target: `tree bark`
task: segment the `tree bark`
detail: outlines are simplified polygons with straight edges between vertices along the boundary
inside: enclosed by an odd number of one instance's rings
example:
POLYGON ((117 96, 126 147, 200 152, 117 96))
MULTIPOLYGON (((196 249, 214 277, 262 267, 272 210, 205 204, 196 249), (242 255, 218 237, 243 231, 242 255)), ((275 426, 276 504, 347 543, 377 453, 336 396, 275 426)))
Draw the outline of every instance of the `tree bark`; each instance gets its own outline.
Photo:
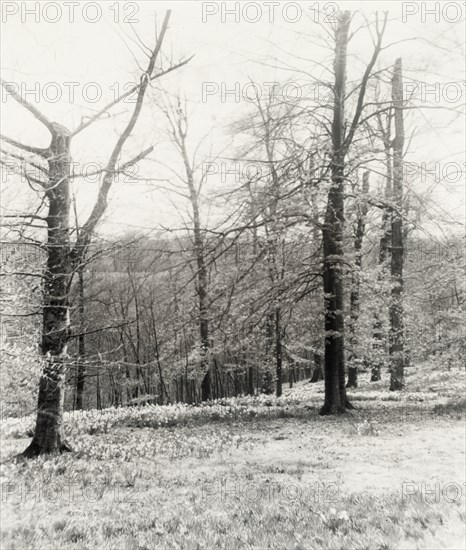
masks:
POLYGON ((282 395, 283 379, 283 375, 282 371, 283 367, 282 346, 281 329, 281 312, 280 307, 277 307, 275 311, 275 329, 276 347, 275 351, 276 357, 276 396, 279 397, 282 395))
POLYGON ((209 354, 210 343, 209 340, 209 324, 207 300, 207 271, 204 259, 204 243, 201 231, 197 196, 191 196, 194 213, 194 235, 197 265, 198 270, 197 283, 197 291, 199 303, 199 314, 200 320, 199 325, 201 348, 201 370, 205 372, 201 388, 201 397, 203 401, 212 399, 212 378, 209 354))
POLYGON ((163 395, 165 394, 166 399, 168 404, 170 401, 170 397, 164 380, 160 357, 158 338, 155 320, 155 316, 153 308, 153 303, 151 303, 150 307, 153 333, 154 339, 155 354, 158 370, 159 378, 162 391, 161 398, 161 404, 163 404, 163 395))
POLYGON ((76 393, 76 407, 79 411, 83 409, 83 398, 86 373, 85 358, 85 347, 84 324, 84 282, 83 263, 81 263, 78 269, 78 305, 80 333, 78 337, 78 363, 77 370, 76 393))
POLYGON ((199 210, 198 198, 194 188, 194 182, 190 188, 194 225, 194 240, 197 268, 197 282, 196 289, 198 297, 199 313, 199 329, 201 348, 201 370, 205 373, 202 382, 201 397, 204 402, 212 398, 212 376, 209 355, 210 342, 209 341, 209 323, 207 297, 208 279, 207 271, 204 258, 204 241, 202 233, 199 210))
POLYGON ((320 381, 324 379, 324 375, 322 367, 322 356, 318 353, 314 353, 314 367, 312 372, 312 376, 310 380, 310 383, 315 383, 320 381))
POLYGON ((46 362, 40 379, 36 422, 33 439, 23 453, 27 458, 42 454, 69 451, 70 447, 65 443, 63 430, 64 383, 67 360, 67 347, 70 331, 70 309, 69 288, 71 277, 70 235, 69 231, 70 193, 69 179, 70 175, 70 135, 67 129, 54 123, 48 161, 50 177, 50 185, 46 193, 49 204, 47 219, 47 264, 43 294, 43 324, 41 350, 46 362))
POLYGON ((340 15, 336 36, 335 58, 334 63, 335 75, 332 138, 331 184, 322 232, 323 236, 324 287, 325 347, 325 397, 324 404, 320 412, 321 415, 342 413, 351 407, 346 395, 345 382, 343 294, 342 268, 344 213, 344 171, 345 167, 344 132, 344 121, 346 65, 350 13, 346 11, 340 15))
POLYGON ((403 158, 404 138, 402 61, 399 57, 395 63, 394 72, 392 80, 392 98, 394 106, 395 136, 393 143, 393 197, 394 207, 392 211, 391 230, 392 234, 391 267, 392 284, 390 310, 390 337, 389 341, 390 363, 390 391, 403 390, 404 384, 404 353, 403 300, 403 221, 402 217, 403 201, 403 158))
POLYGON ((265 369, 262 381, 262 393, 269 394, 273 394, 273 376, 271 371, 274 352, 274 337, 275 323, 274 312, 272 311, 267 313, 266 324, 266 337, 265 342, 266 346, 265 369))

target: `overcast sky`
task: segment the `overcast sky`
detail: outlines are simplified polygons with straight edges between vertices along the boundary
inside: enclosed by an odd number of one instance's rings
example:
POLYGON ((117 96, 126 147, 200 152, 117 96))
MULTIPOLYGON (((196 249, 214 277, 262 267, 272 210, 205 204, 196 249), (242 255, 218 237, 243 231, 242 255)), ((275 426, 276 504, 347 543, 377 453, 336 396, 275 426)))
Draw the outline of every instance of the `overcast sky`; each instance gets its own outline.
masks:
MULTIPOLYGON (((137 40, 149 45, 154 43, 154 12, 159 29, 167 6, 173 10, 164 50, 164 64, 194 55, 189 64, 156 83, 171 95, 180 93, 188 99, 192 148, 204 137, 201 153, 227 155, 241 142, 228 132, 229 124, 248 112, 247 85, 251 79, 265 89, 264 83, 294 81, 304 84, 304 74, 326 79, 324 65, 331 67, 331 50, 325 47, 325 23, 336 9, 360 10, 353 22, 353 31, 365 22, 363 17, 373 18, 371 2, 282 2, 271 11, 273 3, 251 2, 246 12, 242 3, 235 13, 224 13, 235 8, 235 2, 121 2, 80 2, 75 8, 72 22, 69 3, 6 2, 2 2, 1 61, 3 79, 17 84, 21 92, 50 118, 72 129, 78 125, 82 117, 90 115, 107 103, 138 75, 136 59, 145 67, 146 61, 137 40), (240 94, 220 95, 222 90, 235 90, 240 94)), ((464 102, 464 3, 453 3, 459 8, 425 14, 425 8, 436 3, 376 2, 377 8, 390 10, 384 42, 392 45, 381 53, 379 67, 387 67, 402 55, 406 81, 418 83, 418 105, 456 108, 464 102), (437 86, 438 97, 425 93, 437 86)), ((407 136, 413 136, 406 159, 436 169, 440 176, 448 169, 450 181, 418 181, 415 189, 421 194, 434 187, 439 216, 446 212, 455 219, 462 220, 464 215, 464 118, 446 109, 426 109, 407 116, 407 136), (459 178, 451 177, 454 162, 461 171, 459 178)), ((108 234, 125 227, 154 228, 161 224, 179 227, 178 210, 185 208, 176 197, 154 190, 154 186, 120 181, 114 187, 102 231, 108 234)), ((130 158, 147 145, 156 145, 150 161, 139 168, 146 176, 157 178, 165 173, 158 161, 168 162, 180 167, 165 134, 166 126, 157 104, 163 95, 155 89, 135 130, 124 157, 130 158)), ((96 123, 73 141, 73 160, 80 163, 92 161, 104 163, 122 125, 128 118, 132 104, 122 104, 112 112, 118 116, 96 123)), ((2 133, 30 144, 48 146, 48 134, 31 115, 3 93, 1 123, 2 133)), ((367 29, 361 29, 349 44, 348 81, 358 81, 372 52, 371 38, 367 29)), ((2 174, 2 202, 4 208, 18 208, 31 199, 26 183, 2 174)), ((77 186, 80 217, 84 220, 97 190, 97 182, 80 182, 77 186)), ((207 200, 222 183, 214 179, 206 189, 207 200)))

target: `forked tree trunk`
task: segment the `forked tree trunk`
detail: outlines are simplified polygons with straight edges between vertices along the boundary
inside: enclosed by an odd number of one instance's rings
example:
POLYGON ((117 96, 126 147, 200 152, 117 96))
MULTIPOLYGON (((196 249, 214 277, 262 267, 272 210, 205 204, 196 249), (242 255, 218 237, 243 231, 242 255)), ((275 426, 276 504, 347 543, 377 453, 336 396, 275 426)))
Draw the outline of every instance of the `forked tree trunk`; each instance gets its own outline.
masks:
POLYGON ((351 405, 347 398, 345 386, 344 333, 344 318, 343 314, 344 304, 342 273, 344 212, 344 174, 345 162, 344 139, 344 121, 346 66, 348 35, 351 14, 345 10, 340 16, 337 30, 334 67, 335 71, 334 100, 332 130, 332 144, 333 152, 331 166, 332 184, 329 193, 323 229, 324 294, 325 340, 325 402, 319 414, 325 415, 345 412, 351 405))
POLYGON ((393 192, 394 208, 392 212, 392 221, 391 225, 392 233, 391 269, 392 283, 390 311, 390 337, 389 341, 390 363, 390 391, 402 390, 404 386, 404 338, 403 315, 403 222, 402 218, 403 198, 403 159, 404 137, 402 61, 399 57, 395 63, 394 72, 392 80, 392 98, 394 106, 395 128, 395 137, 393 143, 393 192))
MULTIPOLYGON (((147 69, 140 83, 134 88, 137 98, 131 118, 116 143, 104 172, 96 202, 72 250, 70 244, 69 218, 70 210, 70 139, 93 123, 112 107, 125 97, 125 93, 115 102, 110 103, 106 108, 83 122, 71 133, 61 125, 52 122, 35 107, 14 91, 9 93, 51 132, 52 139, 48 149, 31 148, 12 140, 7 140, 15 146, 41 156, 48 161, 48 182, 43 185, 48 202, 47 227, 47 266, 44 280, 43 303, 42 352, 45 358, 45 364, 39 384, 38 407, 35 431, 32 441, 22 455, 31 457, 41 454, 70 450, 63 437, 64 380, 67 363, 67 345, 70 334, 70 309, 69 292, 73 271, 90 242, 94 231, 107 207, 108 194, 113 182, 117 164, 123 148, 139 117, 150 80, 159 77, 154 74, 155 64, 165 36, 171 12, 167 11, 154 49, 151 54, 147 69)), ((123 165, 128 168, 152 152, 152 146, 123 165)), ((0 84, 8 89, 4 81, 0 79, 0 84)))
POLYGON ((49 153, 50 188, 46 193, 49 203, 47 218, 47 264, 43 292, 43 322, 41 351, 45 358, 45 365, 40 378, 36 422, 33 439, 22 455, 32 457, 42 454, 69 451, 69 446, 64 442, 63 423, 63 411, 65 391, 64 385, 67 362, 67 345, 70 329, 69 287, 71 276, 70 237, 69 230, 70 196, 69 178, 70 174, 70 139, 68 130, 55 123, 49 153))

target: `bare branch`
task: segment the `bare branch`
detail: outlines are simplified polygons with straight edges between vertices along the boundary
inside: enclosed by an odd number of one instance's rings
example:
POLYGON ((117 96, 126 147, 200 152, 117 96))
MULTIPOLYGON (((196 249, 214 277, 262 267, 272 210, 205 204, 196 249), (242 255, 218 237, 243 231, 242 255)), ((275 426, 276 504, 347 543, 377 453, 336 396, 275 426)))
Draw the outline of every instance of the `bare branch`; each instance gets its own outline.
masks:
POLYGON ((351 124, 350 129, 344 141, 343 147, 346 151, 351 144, 362 113, 367 85, 373 68, 376 62, 382 46, 382 41, 387 22, 388 12, 385 12, 382 27, 382 29, 379 29, 378 15, 376 15, 376 25, 377 39, 371 59, 367 66, 362 79, 356 108, 352 123, 351 124))
POLYGON ((46 159, 49 152, 48 149, 39 148, 27 145, 6 136, 0 133, 0 139, 13 146, 23 150, 30 153, 38 155, 46 159))
MULTIPOLYGON (((142 77, 139 87, 137 101, 132 115, 125 129, 119 138, 115 146, 108 162, 96 202, 88 219, 84 225, 77 241, 75 252, 83 252, 90 241, 92 233, 97 225, 106 209, 107 203, 107 197, 114 179, 115 166, 120 155, 123 147, 130 135, 139 117, 143 104, 145 95, 153 73, 156 61, 160 51, 168 25, 171 11, 167 10, 160 34, 150 59, 147 70, 142 77)), ((139 160, 151 152, 153 148, 149 148, 128 163, 127 162, 126 167, 133 165, 139 160)))
MULTIPOLYGON (((98 120, 113 107, 140 89, 142 83, 142 79, 139 84, 135 84, 131 89, 121 95, 102 109, 96 114, 80 124, 71 134, 71 137, 73 137, 98 120)), ((184 60, 183 60, 176 64, 171 66, 167 69, 160 72, 152 76, 148 80, 151 82, 187 64, 194 56, 192 56, 184 60)))
POLYGON ((19 94, 14 90, 13 83, 7 82, 0 78, 0 83, 3 87, 18 103, 24 107, 39 121, 53 134, 54 131, 52 122, 34 106, 28 102, 19 94))

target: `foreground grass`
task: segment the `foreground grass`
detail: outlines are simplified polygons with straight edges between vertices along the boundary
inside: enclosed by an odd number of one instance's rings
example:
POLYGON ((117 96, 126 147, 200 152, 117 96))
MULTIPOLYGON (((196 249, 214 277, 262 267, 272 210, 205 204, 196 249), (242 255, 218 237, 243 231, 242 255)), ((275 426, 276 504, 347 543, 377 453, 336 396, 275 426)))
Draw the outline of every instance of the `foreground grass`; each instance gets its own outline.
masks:
MULTIPOLYGON (((316 412, 323 387, 303 384, 289 391, 282 400, 241 400, 215 405, 201 414, 198 409, 190 414, 146 410, 129 413, 114 411, 104 423, 77 415, 69 420, 69 433, 73 436, 74 454, 18 462, 10 461, 2 464, 2 549, 95 549, 238 548, 341 549, 464 548, 465 497, 464 411, 450 404, 460 402, 459 373, 451 373, 434 391, 416 392, 417 378, 426 374, 415 372, 410 379, 411 390, 394 398, 382 389, 367 385, 353 394, 354 401, 365 409, 343 418, 320 418, 316 412), (231 413, 219 413, 230 406, 231 413)), ((26 447, 27 420, 21 426, 7 423, 3 428, 9 438, 3 440, 3 461, 26 447)))

